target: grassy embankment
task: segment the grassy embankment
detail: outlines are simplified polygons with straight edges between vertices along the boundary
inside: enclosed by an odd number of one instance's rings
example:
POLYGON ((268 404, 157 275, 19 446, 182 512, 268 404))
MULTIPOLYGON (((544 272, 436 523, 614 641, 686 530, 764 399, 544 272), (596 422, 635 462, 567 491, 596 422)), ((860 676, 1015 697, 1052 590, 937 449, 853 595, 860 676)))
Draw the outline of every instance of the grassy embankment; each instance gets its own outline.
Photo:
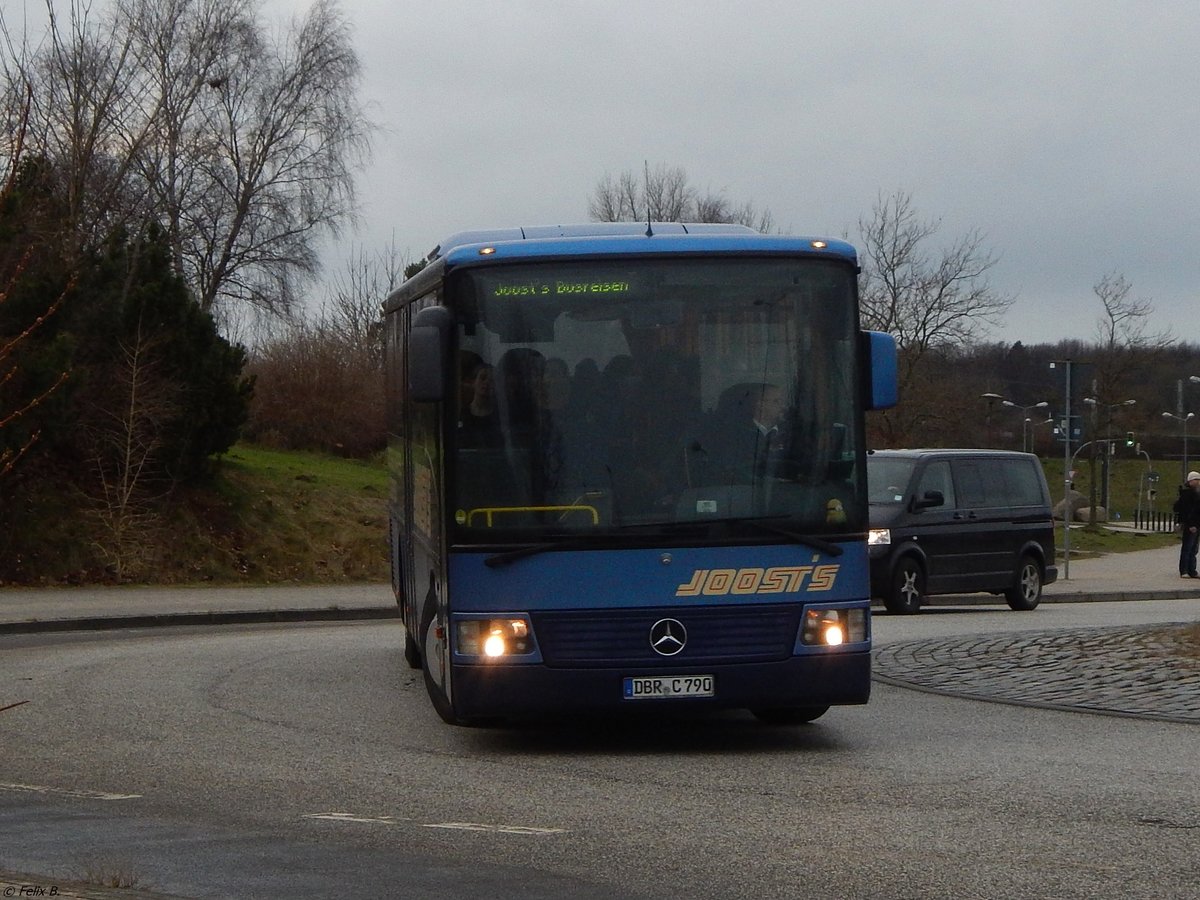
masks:
MULTIPOLYGON (((1078 526, 1072 528, 1071 543, 1073 553, 1105 553, 1157 548, 1174 544, 1179 539, 1171 532, 1131 527, 1139 510, 1145 516, 1152 512, 1169 518, 1181 475, 1179 461, 1148 461, 1143 458, 1125 458, 1119 454, 1111 463, 1109 475, 1109 507, 1111 528, 1090 529, 1078 526), (1159 474, 1159 481, 1151 482, 1146 475, 1151 472, 1159 474), (1152 498, 1146 493, 1153 488, 1157 495, 1152 498)), ((1041 457, 1052 498, 1056 503, 1062 499, 1065 486, 1063 475, 1065 461, 1060 457, 1041 457)), ((1074 460, 1073 488, 1087 498, 1091 496, 1091 462, 1084 454, 1074 460)), ((1096 463, 1097 504, 1102 496, 1103 470, 1100 461, 1096 463)), ((1061 555, 1061 525, 1055 539, 1061 555)))
MULTIPOLYGON (((386 581, 388 577, 386 498, 389 485, 382 461, 361 462, 311 453, 275 451, 240 443, 221 459, 215 479, 205 486, 178 490, 164 505, 126 566, 126 581, 146 583, 235 583, 248 584, 386 581)), ((112 582, 113 576, 98 548, 105 540, 92 517, 78 512, 78 498, 50 493, 39 497, 38 531, 26 545, 37 548, 9 570, 9 578, 19 583, 39 584, 112 582)), ((1117 552, 1166 546, 1178 539, 1171 533, 1100 529, 1094 532, 1077 527, 1072 530, 1072 553, 1117 552)), ((1139 484, 1145 491, 1145 460, 1117 459, 1110 481, 1114 512, 1128 525, 1136 506, 1139 484)), ((1154 463, 1161 476, 1153 508, 1168 512, 1174 499, 1179 463, 1154 463)), ((1044 458, 1044 464, 1053 497, 1062 498, 1062 459, 1044 458)), ((1087 460, 1077 461, 1076 490, 1089 492, 1087 460)), ((1061 552, 1061 528, 1055 540, 1061 552)), ((1150 506, 1143 493, 1143 509, 1150 506)))
POLYGON ((170 496, 145 504, 120 552, 121 577, 117 579, 112 532, 105 529, 96 505, 68 484, 40 484, 36 497, 25 501, 29 511, 9 548, 0 579, 31 585, 106 583, 201 584, 252 584, 387 581, 388 576, 386 499, 389 484, 383 463, 354 461, 312 453, 276 451, 240 444, 219 460, 214 478, 202 485, 178 487, 170 496))
POLYGON ((311 453, 275 451, 239 444, 222 460, 216 484, 215 522, 196 515, 199 556, 206 560, 205 579, 270 582, 386 581, 388 576, 386 501, 389 483, 383 463, 357 461, 311 453))
MULTIPOLYGON (((181 579, 250 582, 369 580, 387 580, 386 515, 387 477, 382 462, 364 463, 309 453, 272 451, 240 444, 223 459, 211 508, 192 501, 193 523, 187 530, 194 536, 192 575, 181 579)), ((1167 546, 1178 540, 1171 532, 1096 529, 1072 528, 1072 553, 1121 552, 1167 546)), ((1109 491, 1121 523, 1128 524, 1133 517, 1139 485, 1145 490, 1145 461, 1116 459, 1112 468, 1109 491)), ((1156 463, 1153 469, 1161 473, 1154 509, 1168 512, 1174 499, 1177 463, 1156 463)), ((1062 460, 1044 459, 1052 495, 1062 497, 1062 460)), ((1087 496, 1089 489, 1087 460, 1076 460, 1075 488, 1087 496)))

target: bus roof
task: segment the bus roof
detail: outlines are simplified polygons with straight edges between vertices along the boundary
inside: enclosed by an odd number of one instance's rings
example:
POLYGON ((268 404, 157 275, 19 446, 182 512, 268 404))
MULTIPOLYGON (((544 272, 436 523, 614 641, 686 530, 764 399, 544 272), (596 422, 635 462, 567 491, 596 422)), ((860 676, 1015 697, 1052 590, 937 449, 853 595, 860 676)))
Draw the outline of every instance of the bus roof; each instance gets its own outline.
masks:
POLYGON ((831 239, 762 234, 744 225, 712 223, 638 223, 624 222, 558 226, 519 227, 461 232, 447 238, 429 254, 429 260, 444 258, 449 266, 479 260, 482 248, 490 247, 489 260, 586 254, 667 253, 685 251, 799 252, 831 256, 855 262, 857 253, 847 242, 831 239))
POLYGON ((459 232, 447 238, 426 257, 429 265, 396 288, 384 303, 385 313, 426 292, 452 267, 519 260, 614 256, 692 254, 753 254, 808 255, 857 264, 857 251, 847 242, 835 239, 781 235, 765 235, 743 225, 712 223, 622 223, 523 227, 459 232))

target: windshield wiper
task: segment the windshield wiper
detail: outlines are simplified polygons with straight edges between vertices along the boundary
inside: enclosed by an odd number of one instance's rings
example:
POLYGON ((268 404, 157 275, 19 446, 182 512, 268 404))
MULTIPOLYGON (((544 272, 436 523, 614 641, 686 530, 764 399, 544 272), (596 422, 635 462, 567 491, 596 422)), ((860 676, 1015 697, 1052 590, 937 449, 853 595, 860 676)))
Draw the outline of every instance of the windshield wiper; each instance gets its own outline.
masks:
POLYGON ((571 538, 557 541, 549 541, 526 545, 491 555, 484 560, 485 565, 492 568, 504 566, 523 558, 562 548, 576 548, 586 543, 578 538, 571 538))
POLYGON ((742 519, 737 521, 747 522, 765 531, 789 538, 795 542, 809 546, 829 556, 836 557, 843 554, 844 548, 840 545, 812 535, 804 535, 789 529, 775 525, 759 519, 742 519))

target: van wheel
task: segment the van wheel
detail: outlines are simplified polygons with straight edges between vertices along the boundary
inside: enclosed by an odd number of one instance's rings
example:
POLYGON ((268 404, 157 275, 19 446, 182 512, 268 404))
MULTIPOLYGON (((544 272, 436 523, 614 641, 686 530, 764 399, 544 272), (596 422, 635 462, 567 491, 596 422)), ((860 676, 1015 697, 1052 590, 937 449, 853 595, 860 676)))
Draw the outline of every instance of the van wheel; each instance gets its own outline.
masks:
POLYGON ((1011 609, 1021 611, 1030 611, 1037 607, 1041 599, 1043 583, 1041 568, 1036 559, 1029 555, 1023 555, 1017 570, 1017 576, 1015 584, 1005 591, 1005 597, 1011 609))
POLYGON ((919 612, 925 590, 924 583, 925 578, 923 570, 918 560, 911 556, 905 556, 897 564, 893 573, 890 593, 884 599, 885 609, 894 614, 914 614, 919 612))

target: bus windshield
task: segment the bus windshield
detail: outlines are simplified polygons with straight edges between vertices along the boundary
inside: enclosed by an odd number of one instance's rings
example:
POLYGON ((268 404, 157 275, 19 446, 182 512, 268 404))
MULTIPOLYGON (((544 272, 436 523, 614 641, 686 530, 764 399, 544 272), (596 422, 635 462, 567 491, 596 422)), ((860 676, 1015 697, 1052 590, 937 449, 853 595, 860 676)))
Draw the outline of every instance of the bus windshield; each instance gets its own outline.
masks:
POLYGON ((460 268, 447 281, 446 299, 456 318, 459 373, 456 419, 448 424, 447 480, 456 542, 500 543, 561 536, 641 534, 684 536, 747 520, 768 521, 813 534, 838 534, 862 529, 861 423, 856 362, 855 270, 849 264, 816 258, 676 257, 539 262, 460 268))

